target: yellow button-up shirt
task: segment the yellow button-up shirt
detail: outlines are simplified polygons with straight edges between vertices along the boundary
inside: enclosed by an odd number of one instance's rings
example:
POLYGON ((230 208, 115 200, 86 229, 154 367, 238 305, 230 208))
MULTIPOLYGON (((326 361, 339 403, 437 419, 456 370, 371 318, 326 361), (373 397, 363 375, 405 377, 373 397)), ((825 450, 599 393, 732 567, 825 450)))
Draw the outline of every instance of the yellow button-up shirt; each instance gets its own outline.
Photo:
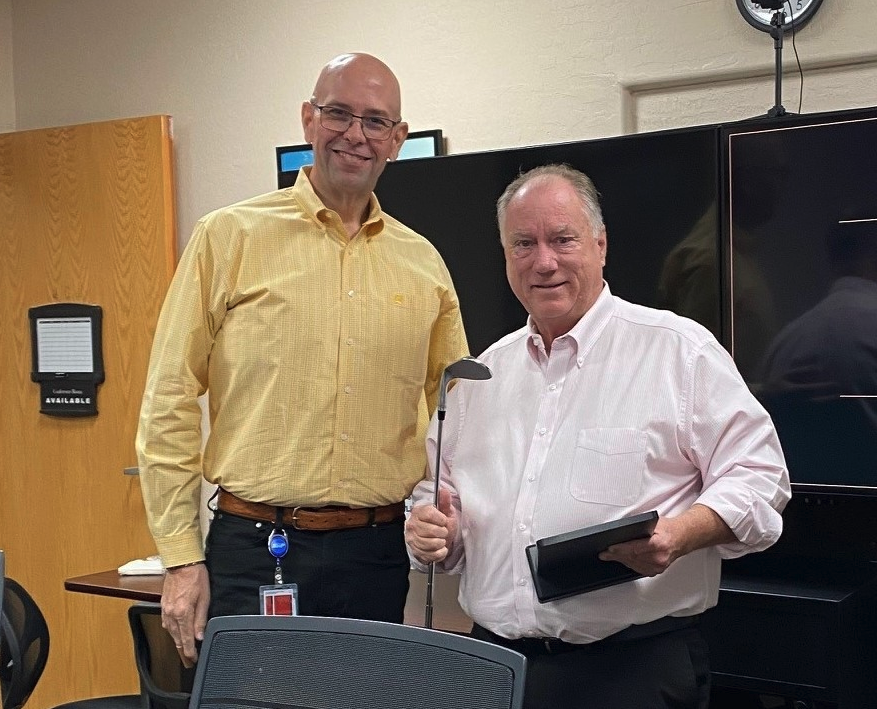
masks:
POLYGON ((424 436, 444 367, 468 352, 456 291, 441 256, 429 242, 383 212, 372 195, 367 221, 350 239, 338 214, 321 204, 302 169, 294 187, 265 194, 209 214, 198 223, 167 294, 154 339, 137 440, 141 484, 151 530, 165 565, 176 565, 203 558, 199 517, 200 481, 202 477, 244 499, 282 506, 378 506, 403 500, 424 475, 425 462, 424 436), (203 453, 199 396, 208 391, 210 431, 203 453))

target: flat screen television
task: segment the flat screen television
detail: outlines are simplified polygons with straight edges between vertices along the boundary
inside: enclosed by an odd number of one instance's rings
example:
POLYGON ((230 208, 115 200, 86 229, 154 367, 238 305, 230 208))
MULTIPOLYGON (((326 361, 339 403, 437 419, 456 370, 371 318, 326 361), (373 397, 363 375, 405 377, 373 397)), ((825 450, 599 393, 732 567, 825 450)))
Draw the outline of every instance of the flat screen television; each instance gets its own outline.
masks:
POLYGON ((714 126, 558 144, 462 154, 389 164, 375 189, 383 209, 432 241, 447 263, 460 299, 470 349, 475 356, 500 337, 525 325, 527 315, 508 286, 494 207, 503 189, 522 171, 547 163, 566 163, 589 174, 600 193, 608 237, 608 252, 605 276, 614 293, 629 300, 651 306, 667 307, 696 318, 719 335, 720 331, 720 300, 718 250, 718 134, 714 126))
POLYGON ((740 372, 774 419, 786 456, 793 487, 797 492, 877 496, 877 161, 873 157, 877 139, 877 109, 758 121, 723 127, 722 138, 727 169, 726 210, 723 221, 727 254, 727 340, 740 372))
MULTIPOLYGON (((275 148, 278 188, 285 188, 294 184, 298 171, 303 167, 313 164, 313 153, 312 146, 308 143, 284 146, 279 146, 275 148)), ((398 156, 398 160, 405 160, 415 158, 430 157, 444 154, 444 143, 441 129, 410 132, 407 137, 398 156)))

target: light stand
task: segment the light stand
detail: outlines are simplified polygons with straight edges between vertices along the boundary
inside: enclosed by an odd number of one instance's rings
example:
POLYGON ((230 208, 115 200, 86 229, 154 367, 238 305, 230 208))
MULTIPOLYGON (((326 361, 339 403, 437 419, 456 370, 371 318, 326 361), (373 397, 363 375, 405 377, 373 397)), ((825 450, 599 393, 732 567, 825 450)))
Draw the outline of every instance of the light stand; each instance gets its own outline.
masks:
MULTIPOLYGON (((492 378, 492 373, 488 366, 473 357, 465 357, 445 367, 441 378, 437 411, 436 456, 435 454, 433 504, 438 509, 439 501, 441 450, 443 423, 445 417, 447 388, 452 379, 484 380, 492 378)), ((435 562, 429 564, 427 580, 424 624, 426 628, 431 629, 433 616, 433 590, 435 571, 435 562)))
MULTIPOLYGON (((769 119, 789 115, 782 104, 782 77, 783 71, 782 58, 783 38, 784 30, 790 30, 792 34, 792 44, 795 49, 795 33, 812 19, 823 4, 823 0, 736 0, 737 9, 749 25, 772 36, 774 40, 775 56, 775 104, 766 115, 769 119), (787 15, 791 20, 786 22, 787 15)), ((798 66, 803 88, 803 71, 798 60, 798 66)), ((765 118, 764 114, 756 118, 765 118)), ((795 54, 797 60, 797 48, 795 54)))
POLYGON ((783 8, 784 2, 779 2, 779 7, 774 7, 777 3, 762 2, 761 5, 775 10, 771 20, 770 35, 774 38, 775 61, 775 104, 766 114, 771 118, 787 115, 786 109, 782 106, 782 82, 783 66, 782 61, 783 39, 783 27, 785 23, 785 12, 783 8))

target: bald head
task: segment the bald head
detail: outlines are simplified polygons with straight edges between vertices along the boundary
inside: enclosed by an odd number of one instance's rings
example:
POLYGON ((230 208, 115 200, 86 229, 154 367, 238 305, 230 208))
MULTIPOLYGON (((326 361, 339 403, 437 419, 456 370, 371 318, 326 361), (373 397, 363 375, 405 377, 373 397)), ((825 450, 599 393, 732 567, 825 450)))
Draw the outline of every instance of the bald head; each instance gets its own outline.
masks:
POLYGON ((328 62, 321 71, 313 90, 312 99, 317 104, 323 104, 333 85, 343 76, 351 82, 380 91, 389 103, 393 120, 401 119, 401 94, 399 82, 393 72, 385 63, 373 56, 365 53, 345 53, 337 56, 328 62))

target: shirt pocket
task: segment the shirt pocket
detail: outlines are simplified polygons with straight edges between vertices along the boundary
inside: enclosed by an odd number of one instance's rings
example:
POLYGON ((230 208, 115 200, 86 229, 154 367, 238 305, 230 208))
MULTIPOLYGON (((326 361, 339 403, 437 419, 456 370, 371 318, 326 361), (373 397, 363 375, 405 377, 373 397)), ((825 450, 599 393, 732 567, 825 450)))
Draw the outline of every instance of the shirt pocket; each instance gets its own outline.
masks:
POLYGON ((578 434, 569 479, 569 491, 574 498, 581 501, 618 506, 630 505, 639 498, 644 479, 647 439, 647 433, 636 429, 618 428, 581 429, 578 434))
POLYGON ((435 297, 425 296, 414 293, 406 293, 393 296, 387 308, 383 327, 373 330, 371 334, 380 361, 385 362, 390 375, 402 378, 422 389, 428 363, 430 337, 438 315, 439 302, 435 297))

